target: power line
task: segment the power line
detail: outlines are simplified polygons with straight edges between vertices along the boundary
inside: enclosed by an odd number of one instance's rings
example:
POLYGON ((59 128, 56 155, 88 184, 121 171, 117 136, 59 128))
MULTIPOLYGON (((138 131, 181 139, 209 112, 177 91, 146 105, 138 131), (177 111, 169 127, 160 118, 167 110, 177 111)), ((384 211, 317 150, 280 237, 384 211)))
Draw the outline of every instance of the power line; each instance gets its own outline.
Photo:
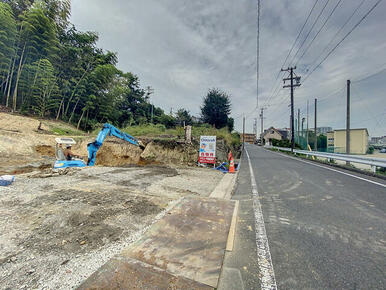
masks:
MULTIPOLYGON (((381 125, 377 118, 376 119, 376 115, 373 114, 369 111, 371 111, 367 103, 368 102, 363 102, 364 107, 367 112, 370 118, 371 116, 376 122, 379 127, 381 127, 381 125)), ((360 96, 359 91, 354 87, 352 87, 353 91, 356 94, 354 95, 360 96)))
POLYGON ((313 62, 309 67, 312 67, 315 63, 324 53, 327 49, 333 42, 336 38, 349 22, 356 13, 360 8, 366 0, 362 0, 360 4, 355 8, 353 12, 343 25, 340 28, 336 33, 329 43, 325 46, 323 50, 320 54, 313 62))
POLYGON ((292 59, 290 63, 291 64, 292 64, 298 54, 300 50, 301 49, 308 38, 308 37, 312 31, 314 27, 318 21, 320 17, 324 11, 326 7, 330 1, 331 0, 327 0, 319 14, 313 24, 311 28, 307 34, 305 38, 299 47, 296 53, 292 59))
POLYGON ((340 4, 343 0, 339 0, 335 6, 332 10, 329 15, 325 20, 323 24, 313 38, 307 47, 303 52, 303 53, 297 61, 295 65, 296 66, 302 58, 307 52, 313 43, 314 41, 325 26, 340 4))
MULTIPOLYGON (((296 52, 294 56, 290 62, 291 63, 293 62, 300 50, 303 46, 308 37, 325 9, 330 0, 328 0, 317 17, 308 33, 296 52)), ((276 97, 280 91, 281 89, 280 82, 279 82, 275 89, 266 102, 265 105, 267 105, 270 100, 271 99, 276 97)), ((301 31, 298 35, 298 36, 293 45, 293 47, 294 47, 303 30, 315 7, 318 1, 318 0, 314 3, 314 4, 307 18, 305 23, 303 25, 301 31)), ((276 80, 274 81, 276 82, 278 77, 280 76, 280 71, 277 76, 276 80)), ((288 55, 283 65, 284 65, 289 55, 288 55)), ((292 52, 292 47, 290 52, 292 52)))
MULTIPOLYGON (((296 44, 308 21, 315 7, 319 0, 316 0, 309 13, 306 19, 306 20, 303 25, 294 42, 288 54, 287 55, 283 64, 281 67, 284 67, 286 62, 288 59, 288 58, 292 52, 296 44)), ((279 74, 281 72, 280 70, 279 74)))
POLYGON ((382 68, 381 70, 377 71, 377 72, 366 76, 358 80, 351 82, 354 83, 358 83, 364 81, 377 75, 385 71, 386 71, 386 68, 382 68))
MULTIPOLYGON (((284 67, 296 44, 306 25, 315 7, 319 0, 316 0, 310 11, 295 40, 292 46, 283 63, 281 67, 281 68, 284 67)), ((276 89, 274 90, 274 88, 278 85, 276 85, 280 75, 282 72, 283 71, 279 70, 272 87, 270 96, 265 103, 266 104, 268 103, 273 94, 273 92, 277 90, 276 89)), ((277 84, 279 84, 279 87, 281 87, 281 81, 277 84)))
POLYGON ((354 26, 336 45, 334 47, 312 71, 304 78, 303 83, 307 80, 312 73, 325 61, 348 36, 360 25, 363 21, 378 5, 382 0, 378 0, 371 8, 354 26))

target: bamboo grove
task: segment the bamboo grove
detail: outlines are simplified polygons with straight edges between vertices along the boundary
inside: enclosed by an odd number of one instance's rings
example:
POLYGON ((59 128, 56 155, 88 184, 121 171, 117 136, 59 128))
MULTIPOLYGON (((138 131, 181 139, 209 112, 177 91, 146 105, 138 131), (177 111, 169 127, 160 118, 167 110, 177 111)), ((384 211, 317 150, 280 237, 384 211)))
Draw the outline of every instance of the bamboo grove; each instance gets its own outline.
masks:
POLYGON ((80 32, 69 21, 71 6, 70 0, 46 0, 42 1, 26 0, 1 0, 0 5, 0 100, 2 105, 15 112, 60 120, 75 124, 78 128, 91 129, 104 122, 110 122, 120 127, 151 122, 160 123, 169 126, 174 124, 174 118, 166 114, 158 107, 153 108, 149 102, 149 97, 152 92, 151 88, 145 89, 141 88, 138 77, 132 73, 119 71, 116 66, 117 62, 117 54, 97 47, 98 35, 93 32, 80 32))

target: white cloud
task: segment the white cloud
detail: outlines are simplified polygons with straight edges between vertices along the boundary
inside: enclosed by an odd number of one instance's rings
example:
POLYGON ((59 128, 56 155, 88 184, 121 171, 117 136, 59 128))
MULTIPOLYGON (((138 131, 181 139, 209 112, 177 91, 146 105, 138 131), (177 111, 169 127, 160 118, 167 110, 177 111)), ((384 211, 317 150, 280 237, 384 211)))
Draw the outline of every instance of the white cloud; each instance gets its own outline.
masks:
MULTIPOLYGON (((165 0, 161 1, 151 0, 73 0, 72 21, 81 30, 99 31, 101 48, 119 52, 119 66, 122 70, 134 72, 139 76, 143 86, 150 85, 155 88, 154 103, 165 109, 185 107, 198 115, 202 99, 209 87, 218 87, 227 91, 232 95, 232 105, 233 117, 251 111, 256 103, 256 0, 165 0)), ((303 112, 308 98, 312 107, 314 97, 322 98, 344 86, 347 78, 354 80, 377 70, 386 65, 386 42, 383 36, 386 28, 386 3, 381 2, 377 9, 364 21, 320 68, 316 70, 303 86, 296 90, 296 104, 303 112)), ((285 0, 262 1, 261 55, 260 82, 261 104, 269 96, 276 76, 314 1, 304 0, 291 1, 285 0)), ((363 82, 357 91, 368 97, 364 98, 353 96, 353 125, 361 127, 368 126, 372 135, 386 135, 386 125, 384 113, 385 89, 385 72, 377 82, 363 82), (370 113, 361 112, 365 105, 370 113)), ((300 72, 315 59, 356 6, 360 0, 345 0, 299 63, 298 73, 303 76, 300 72)), ((339 99, 334 96, 320 102, 319 118, 321 126, 344 127, 344 91, 339 99)), ((271 99, 266 115, 266 126, 288 126, 289 114, 288 108, 289 90, 282 90, 277 97, 271 99)), ((338 39, 344 35, 375 1, 366 2, 338 39)), ((331 1, 315 30, 319 27, 337 1, 331 1)), ((247 120, 247 130, 252 131, 252 118, 257 116, 257 112, 247 120)), ((241 117, 235 121, 237 128, 241 129, 241 117)), ((322 8, 317 6, 316 13, 322 8)))

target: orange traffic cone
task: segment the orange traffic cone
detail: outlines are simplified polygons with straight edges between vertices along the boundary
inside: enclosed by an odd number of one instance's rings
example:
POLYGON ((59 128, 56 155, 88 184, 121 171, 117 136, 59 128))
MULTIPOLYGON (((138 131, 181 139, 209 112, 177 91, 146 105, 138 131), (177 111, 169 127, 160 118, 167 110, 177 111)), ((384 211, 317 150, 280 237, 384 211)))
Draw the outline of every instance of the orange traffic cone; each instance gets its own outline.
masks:
POLYGON ((231 161, 229 160, 233 159, 232 152, 230 151, 228 155, 228 160, 231 161))
POLYGON ((235 173, 235 171, 234 160, 232 156, 231 156, 229 169, 229 173, 235 173))

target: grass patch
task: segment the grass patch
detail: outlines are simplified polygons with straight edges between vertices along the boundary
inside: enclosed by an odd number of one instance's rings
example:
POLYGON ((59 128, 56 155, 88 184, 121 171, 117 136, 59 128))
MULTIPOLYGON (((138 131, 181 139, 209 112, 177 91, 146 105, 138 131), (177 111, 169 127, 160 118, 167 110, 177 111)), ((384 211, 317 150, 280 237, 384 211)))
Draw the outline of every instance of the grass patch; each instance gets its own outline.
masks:
POLYGON ((82 131, 76 130, 67 129, 67 128, 54 127, 50 129, 53 133, 58 135, 65 136, 73 136, 84 135, 84 133, 82 131))
MULTIPOLYGON (((128 127, 123 129, 123 131, 131 135, 139 137, 157 137, 174 138, 178 139, 184 138, 184 131, 183 127, 178 127, 170 129, 167 129, 164 125, 160 124, 155 125, 151 124, 147 124, 145 125, 141 125, 128 127)), ((241 145, 240 135, 237 133, 230 133, 227 128, 217 129, 207 125, 203 125, 199 126, 192 126, 192 136, 198 141, 200 136, 215 136, 219 139, 223 139, 226 143, 235 148, 241 145)))
POLYGON ((376 173, 383 176, 386 176, 386 168, 377 168, 376 173))
POLYGON ((181 127, 174 128, 170 129, 167 129, 164 125, 160 124, 155 125, 151 124, 147 124, 143 125, 140 125, 127 127, 122 130, 124 132, 134 136, 153 137, 158 137, 163 136, 171 138, 176 138, 185 136, 184 135, 184 129, 181 127))

